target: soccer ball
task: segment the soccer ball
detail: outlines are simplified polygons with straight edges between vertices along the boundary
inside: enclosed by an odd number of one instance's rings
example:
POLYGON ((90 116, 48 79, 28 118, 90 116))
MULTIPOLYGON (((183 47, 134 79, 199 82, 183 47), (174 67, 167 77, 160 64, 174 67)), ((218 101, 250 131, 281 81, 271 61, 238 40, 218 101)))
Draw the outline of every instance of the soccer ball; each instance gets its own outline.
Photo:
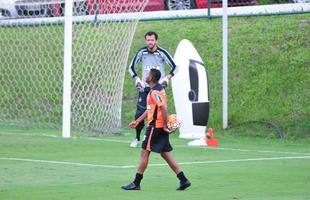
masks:
POLYGON ((167 123, 167 128, 171 130, 174 130, 180 128, 182 123, 180 119, 176 114, 172 114, 168 116, 167 123))

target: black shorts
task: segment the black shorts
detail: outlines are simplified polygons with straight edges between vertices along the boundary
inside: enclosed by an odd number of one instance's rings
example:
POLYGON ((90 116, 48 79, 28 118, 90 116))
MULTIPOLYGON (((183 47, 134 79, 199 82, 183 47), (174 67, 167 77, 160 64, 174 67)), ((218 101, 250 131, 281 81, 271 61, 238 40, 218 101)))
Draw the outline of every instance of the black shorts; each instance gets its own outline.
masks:
POLYGON ((169 134, 166 133, 163 129, 164 128, 155 128, 155 127, 151 125, 152 126, 148 126, 146 130, 145 137, 142 143, 142 148, 148 151, 150 151, 158 153, 165 152, 169 152, 173 149, 169 141, 169 134))

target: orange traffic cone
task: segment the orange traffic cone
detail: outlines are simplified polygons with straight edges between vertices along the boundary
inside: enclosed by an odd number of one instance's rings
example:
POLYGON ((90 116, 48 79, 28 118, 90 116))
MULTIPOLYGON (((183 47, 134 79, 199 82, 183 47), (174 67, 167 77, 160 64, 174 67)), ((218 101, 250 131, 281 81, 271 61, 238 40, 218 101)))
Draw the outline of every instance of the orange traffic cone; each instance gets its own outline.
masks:
POLYGON ((214 139, 213 133, 213 129, 211 128, 209 128, 208 132, 206 134, 206 140, 207 146, 214 146, 212 147, 218 146, 218 141, 215 137, 214 139))

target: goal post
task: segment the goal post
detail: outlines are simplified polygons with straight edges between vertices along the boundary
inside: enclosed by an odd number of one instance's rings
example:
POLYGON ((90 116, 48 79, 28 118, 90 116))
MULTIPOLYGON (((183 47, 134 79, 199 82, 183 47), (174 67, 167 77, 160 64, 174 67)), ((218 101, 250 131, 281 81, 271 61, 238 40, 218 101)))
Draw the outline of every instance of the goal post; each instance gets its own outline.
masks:
POLYGON ((9 2, 3 6, 11 12, 10 16, 0 19, 1 64, 0 107, 0 124, 31 128, 40 128, 63 129, 63 137, 70 137, 70 129, 78 132, 82 132, 93 135, 119 133, 121 129, 121 112, 124 76, 126 71, 130 47, 139 18, 129 18, 123 17, 130 13, 139 13, 144 10, 147 0, 130 0, 96 1, 68 0, 40 1, 34 0, 25 2, 19 2, 13 5, 9 2), (64 11, 69 15, 65 17, 64 11))
POLYGON ((228 22, 227 5, 227 1, 229 0, 223 0, 223 6, 222 25, 222 52, 223 72, 223 76, 222 99, 222 128, 225 129, 228 127, 228 22))
POLYGON ((72 21, 73 1, 71 0, 66 0, 65 9, 65 18, 64 39, 64 70, 63 77, 64 75, 63 84, 63 106, 62 127, 62 135, 65 139, 71 136, 71 92, 72 70, 72 21))
MULTIPOLYGON (((120 132, 123 86, 129 52, 136 26, 139 20, 148 21, 170 19, 197 18, 214 18, 223 17, 224 8, 212 8, 208 16, 207 9, 143 12, 149 0, 72 0, 72 30, 67 33, 72 35, 72 44, 65 45, 65 41, 69 41, 65 36, 65 6, 65 0, 28 0, 26 1, 0 1, 0 125, 8 125, 31 128, 48 128, 61 130, 63 124, 67 124, 63 137, 69 137, 70 129, 79 132, 93 134, 111 134, 120 132), (71 78, 64 80, 64 74, 71 73, 71 78), (65 72, 64 66, 67 62, 71 63, 65 72), (65 57, 70 51, 72 56, 65 57), (69 105, 66 110, 64 105, 69 105)), ((230 65, 244 68, 242 77, 234 71, 229 71, 230 81, 234 76, 241 80, 247 80, 248 67, 261 67, 270 65, 274 60, 268 55, 274 55, 279 52, 283 65, 275 65, 281 70, 289 62, 283 58, 291 58, 295 49, 286 47, 289 43, 284 39, 275 41, 279 43, 273 44, 273 35, 277 35, 278 29, 289 38, 296 38, 295 44, 299 41, 307 41, 302 34, 286 31, 284 27, 289 26, 295 31, 296 26, 307 27, 307 20, 301 17, 292 20, 290 16, 285 18, 286 25, 282 25, 279 15, 285 14, 310 13, 310 3, 297 3, 295 4, 260 5, 248 7, 229 7, 226 12, 229 17, 229 33, 224 31, 221 39, 222 30, 228 29, 216 24, 218 19, 210 20, 206 23, 201 23, 200 27, 207 26, 208 34, 204 34, 211 53, 214 57, 205 56, 215 66, 230 65), (267 17, 249 18, 240 21, 243 25, 241 30, 234 29, 235 24, 239 25, 239 18, 229 16, 268 16, 274 14, 278 16, 267 17), (221 62, 217 59, 221 52, 217 52, 218 49, 224 50, 229 47, 229 51, 223 52, 221 62), (258 49, 256 44, 261 44, 264 40, 269 41, 258 49), (269 20, 277 20, 277 24, 269 25, 269 20), (226 48, 211 48, 227 44, 226 48), (227 60, 227 55, 234 56, 234 59, 227 60), (229 34, 229 43, 224 38, 229 34), (262 24, 255 24, 257 20, 262 24), (244 47, 248 51, 241 51, 244 47)), ((216 103, 213 110, 223 110, 220 120, 216 117, 211 117, 211 122, 216 124, 223 118, 222 125, 224 129, 234 121, 245 121, 252 118, 257 121, 249 109, 241 113, 241 109, 235 110, 238 105, 251 102, 234 92, 234 87, 239 87, 238 82, 230 82, 229 97, 234 93, 235 97, 229 99, 230 111, 228 116, 228 90, 224 90, 228 82, 227 73, 223 70, 223 85, 222 97, 227 99, 220 103, 220 108, 216 103), (235 120, 231 116, 228 124, 228 118, 233 112, 235 120)), ((272 105, 267 108, 260 100, 258 110, 265 119, 269 118, 268 112, 277 107, 272 105)), ((157 31, 164 32, 172 31, 170 26, 160 26, 157 31)), ((180 40, 188 37, 187 32, 177 34, 180 40)), ((302 63, 305 56, 300 56, 295 63, 302 63)), ((307 52, 303 45, 299 45, 298 51, 307 52)), ((303 101, 296 105, 303 107, 303 101)), ((293 106, 295 99, 289 101, 293 106)), ((165 45, 172 45, 169 40, 165 45)), ((181 19, 178 23, 185 23, 181 19)))

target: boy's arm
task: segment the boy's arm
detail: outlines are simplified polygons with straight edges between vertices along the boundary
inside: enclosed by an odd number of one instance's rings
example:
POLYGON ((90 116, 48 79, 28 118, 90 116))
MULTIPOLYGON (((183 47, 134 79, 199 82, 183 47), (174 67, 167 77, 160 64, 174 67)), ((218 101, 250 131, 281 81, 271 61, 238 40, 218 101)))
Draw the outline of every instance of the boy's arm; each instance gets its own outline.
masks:
POLYGON ((139 118, 131 122, 130 122, 129 126, 132 128, 136 128, 136 127, 139 123, 147 118, 147 111, 148 113, 147 109, 139 118))

